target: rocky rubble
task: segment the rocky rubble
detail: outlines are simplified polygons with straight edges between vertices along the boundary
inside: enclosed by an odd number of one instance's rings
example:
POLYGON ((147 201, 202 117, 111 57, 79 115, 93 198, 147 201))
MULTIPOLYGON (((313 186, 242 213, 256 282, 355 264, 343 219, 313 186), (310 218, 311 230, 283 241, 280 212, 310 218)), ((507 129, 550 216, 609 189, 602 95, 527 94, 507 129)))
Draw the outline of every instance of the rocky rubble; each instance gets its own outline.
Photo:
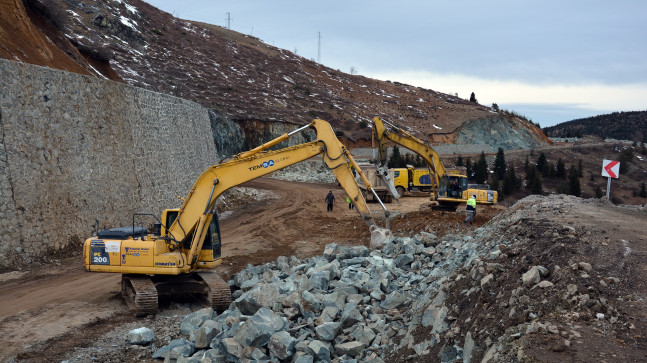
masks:
POLYGON ((553 354, 568 352, 583 342, 590 331, 630 344, 636 328, 619 304, 634 297, 620 289, 621 279, 616 276, 617 261, 596 255, 598 243, 611 251, 606 239, 587 229, 573 214, 588 203, 604 203, 559 195, 547 197, 532 196, 524 199, 469 235, 446 235, 440 239, 434 234, 422 232, 412 237, 391 238, 381 249, 372 250, 362 246, 344 247, 334 243, 326 246, 323 254, 303 261, 293 257, 281 257, 274 262, 258 266, 248 265, 229 281, 235 300, 225 312, 217 315, 212 309, 202 309, 184 317, 179 328, 180 338, 171 340, 170 335, 161 340, 169 343, 160 348, 151 347, 152 357, 171 362, 229 362, 252 361, 297 362, 331 361, 336 362, 461 361, 530 361, 538 346, 553 354))
POLYGON ((234 301, 228 310, 217 316, 211 309, 200 310, 186 317, 182 324, 182 332, 185 336, 156 351, 152 357, 180 361, 225 361, 236 362, 246 359, 301 362, 358 360, 384 362, 388 353, 403 347, 413 347, 423 354, 432 342, 414 345, 412 334, 417 326, 430 326, 440 333, 447 329, 446 310, 442 305, 446 295, 439 292, 454 269, 466 265, 481 255, 492 257, 498 254, 496 246, 479 245, 471 236, 446 236, 441 239, 430 233, 423 232, 413 237, 396 238, 388 241, 381 250, 370 250, 364 246, 342 247, 334 243, 326 246, 323 255, 302 261, 294 257, 281 257, 276 262, 259 266, 248 266, 236 275, 229 283, 234 290, 234 301))

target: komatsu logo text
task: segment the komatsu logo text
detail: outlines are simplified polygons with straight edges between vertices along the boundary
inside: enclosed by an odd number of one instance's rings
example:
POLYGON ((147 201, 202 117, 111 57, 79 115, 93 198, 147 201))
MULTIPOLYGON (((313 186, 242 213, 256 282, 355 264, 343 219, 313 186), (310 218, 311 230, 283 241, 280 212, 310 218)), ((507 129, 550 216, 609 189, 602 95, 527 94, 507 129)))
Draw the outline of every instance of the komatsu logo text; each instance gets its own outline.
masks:
POLYGON ((174 266, 177 264, 174 262, 156 262, 155 265, 158 266, 174 266))

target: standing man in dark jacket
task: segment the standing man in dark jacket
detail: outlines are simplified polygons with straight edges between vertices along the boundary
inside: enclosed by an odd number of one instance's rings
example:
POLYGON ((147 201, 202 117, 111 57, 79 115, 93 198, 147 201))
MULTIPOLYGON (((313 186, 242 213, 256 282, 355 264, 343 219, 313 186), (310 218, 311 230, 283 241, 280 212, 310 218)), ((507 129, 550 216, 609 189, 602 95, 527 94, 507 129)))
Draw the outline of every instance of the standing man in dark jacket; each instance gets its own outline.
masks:
POLYGON ((332 191, 328 191, 330 192, 326 195, 325 200, 327 204, 327 211, 333 211, 333 204, 335 200, 335 197, 332 191))

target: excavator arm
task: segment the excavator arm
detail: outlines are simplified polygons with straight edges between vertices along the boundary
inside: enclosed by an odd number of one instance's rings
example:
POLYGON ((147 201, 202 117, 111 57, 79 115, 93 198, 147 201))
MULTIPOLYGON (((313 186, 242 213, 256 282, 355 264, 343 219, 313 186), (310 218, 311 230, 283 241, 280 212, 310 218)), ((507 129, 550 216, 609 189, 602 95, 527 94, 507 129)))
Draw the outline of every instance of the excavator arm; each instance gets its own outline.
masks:
POLYGON ((377 148, 379 152, 380 160, 383 165, 386 163, 387 153, 387 143, 391 141, 412 151, 421 156, 427 163, 433 173, 431 175, 434 186, 434 194, 437 194, 441 176, 447 173, 439 156, 432 147, 426 144, 426 143, 394 125, 389 125, 388 130, 385 126, 384 123, 378 116, 373 119, 373 136, 377 143, 377 148))
POLYGON ((353 167, 370 189, 372 187, 351 155, 339 141, 328 123, 317 119, 308 125, 234 157, 230 161, 210 167, 200 175, 179 210, 166 209, 161 216, 164 221, 163 233, 145 236, 145 230, 133 227, 98 232, 96 236, 87 239, 84 244, 84 265, 87 271, 122 273, 122 294, 133 311, 139 316, 156 313, 159 295, 170 295, 189 294, 198 296, 218 311, 227 309, 232 300, 230 289, 226 282, 211 270, 221 262, 219 229, 215 215, 215 201, 227 189, 321 154, 325 162, 353 202, 362 219, 369 225, 372 246, 382 244, 392 236, 390 231, 376 226, 352 172, 353 167), (268 149, 298 132, 309 127, 316 131, 316 140, 274 151, 268 149), (204 243, 212 244, 203 248, 204 243))
POLYGON ((370 184, 351 155, 336 137, 330 125, 322 120, 316 119, 307 126, 291 132, 249 151, 237 155, 230 161, 210 167, 200 175, 183 203, 175 220, 168 230, 168 235, 180 243, 192 236, 191 246, 188 258, 190 265, 194 262, 198 251, 200 251, 204 235, 206 233, 216 200, 227 189, 295 164, 323 153, 324 161, 334 174, 340 184, 354 203, 359 214, 369 227, 375 224, 365 201, 353 174, 351 166, 360 173, 360 176, 370 189, 370 184), (274 151, 266 150, 307 127, 316 130, 316 140, 274 151))

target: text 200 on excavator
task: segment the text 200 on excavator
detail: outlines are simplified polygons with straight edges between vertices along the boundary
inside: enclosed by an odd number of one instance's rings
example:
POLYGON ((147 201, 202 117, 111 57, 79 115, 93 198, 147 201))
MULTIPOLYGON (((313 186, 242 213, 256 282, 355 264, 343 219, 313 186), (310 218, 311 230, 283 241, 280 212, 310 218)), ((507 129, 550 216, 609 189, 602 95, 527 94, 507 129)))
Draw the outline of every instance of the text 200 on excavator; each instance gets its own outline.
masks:
MULTIPOLYGON (((279 137, 254 149, 237 155, 229 161, 210 167, 200 175, 180 208, 164 210, 158 222, 158 230, 150 235, 144 227, 135 227, 135 215, 132 227, 123 227, 100 231, 84 243, 84 266, 87 271, 100 272, 122 273, 122 294, 133 311, 140 316, 155 313, 158 308, 158 295, 193 294, 204 297, 209 305, 219 311, 226 310, 231 302, 231 292, 227 283, 211 270, 222 262, 220 230, 215 205, 216 199, 227 189, 313 157, 320 154, 354 204, 361 217, 370 226, 372 242, 390 237, 390 231, 376 226, 352 172, 352 168, 361 173, 360 169, 351 155, 339 141, 328 123, 317 119, 308 125, 279 137), (316 131, 316 140, 278 150, 267 151, 272 146, 309 127, 316 131)), ((370 184, 362 173, 361 178, 371 188, 370 184)), ((382 205, 388 220, 388 212, 382 205)))

